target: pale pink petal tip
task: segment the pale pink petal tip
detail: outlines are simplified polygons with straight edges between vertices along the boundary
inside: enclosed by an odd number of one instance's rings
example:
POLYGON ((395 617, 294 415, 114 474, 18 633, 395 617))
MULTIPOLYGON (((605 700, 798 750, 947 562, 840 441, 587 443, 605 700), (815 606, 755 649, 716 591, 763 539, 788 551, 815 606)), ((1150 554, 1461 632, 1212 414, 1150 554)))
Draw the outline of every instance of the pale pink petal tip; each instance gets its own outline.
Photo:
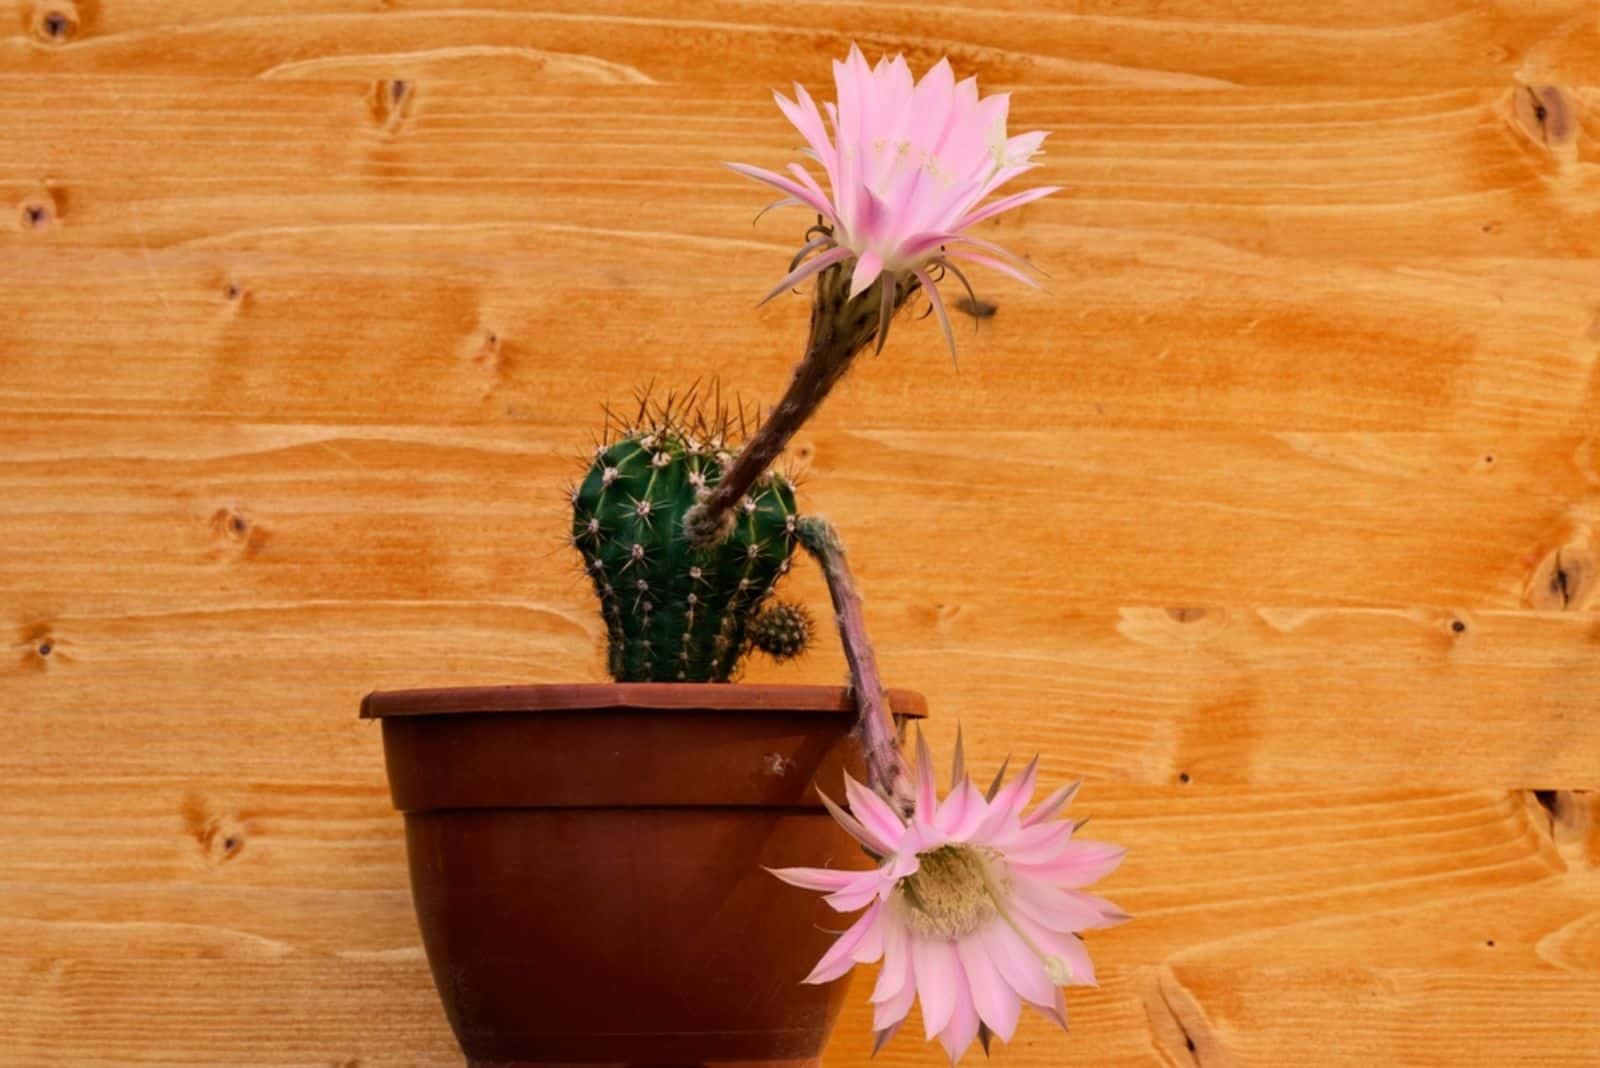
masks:
POLYGON ((800 867, 780 869, 765 868, 770 874, 791 885, 804 889, 827 892, 833 892, 844 888, 853 880, 855 873, 848 871, 800 867))

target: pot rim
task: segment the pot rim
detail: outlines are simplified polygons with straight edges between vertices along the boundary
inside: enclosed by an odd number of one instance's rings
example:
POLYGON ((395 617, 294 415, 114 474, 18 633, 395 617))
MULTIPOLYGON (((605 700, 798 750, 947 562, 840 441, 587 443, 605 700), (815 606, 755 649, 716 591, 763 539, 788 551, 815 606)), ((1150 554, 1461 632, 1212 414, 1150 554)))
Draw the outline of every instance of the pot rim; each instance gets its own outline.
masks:
MULTIPOLYGON (((837 714, 854 714, 857 709, 848 686, 772 684, 668 683, 579 683, 521 684, 372 691, 361 700, 360 719, 462 714, 648 710, 747 711, 837 714)), ((926 699, 920 692, 891 688, 885 692, 892 715, 919 720, 927 715, 926 699)))

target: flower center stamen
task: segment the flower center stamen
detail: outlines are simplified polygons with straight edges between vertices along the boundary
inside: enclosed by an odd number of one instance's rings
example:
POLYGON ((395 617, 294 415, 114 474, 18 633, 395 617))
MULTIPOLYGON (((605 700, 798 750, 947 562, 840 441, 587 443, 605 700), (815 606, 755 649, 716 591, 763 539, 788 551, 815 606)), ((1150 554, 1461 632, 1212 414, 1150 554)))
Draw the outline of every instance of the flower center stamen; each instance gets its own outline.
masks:
POLYGON ((927 937, 956 938, 971 933, 997 911, 983 857, 978 850, 962 845, 947 845, 920 855, 918 872, 899 880, 894 898, 908 926, 914 931, 927 937))

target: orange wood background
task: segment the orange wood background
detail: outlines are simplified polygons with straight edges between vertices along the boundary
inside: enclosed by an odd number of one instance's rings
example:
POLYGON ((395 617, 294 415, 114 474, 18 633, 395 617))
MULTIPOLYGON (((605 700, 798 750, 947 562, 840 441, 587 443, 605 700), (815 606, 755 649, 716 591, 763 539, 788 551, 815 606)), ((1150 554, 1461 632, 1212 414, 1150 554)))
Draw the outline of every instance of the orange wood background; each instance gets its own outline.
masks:
MULTIPOLYGON (((883 355, 866 359, 794 449, 810 473, 803 502, 846 532, 890 682, 928 693, 941 747, 960 721, 979 764, 1042 749, 1048 779, 1088 778, 1078 809, 1133 853, 1105 890, 1138 919, 1090 939, 1104 985, 1073 993, 1070 1037, 1036 1020, 994 1058, 1001 1065, 1600 1065, 1600 370, 1600 9, 1593 0, 1089 0, 871 4, 607 0, 0 0, 0 621, 10 652, 0 664, 0 1064, 393 1066, 459 1064, 419 950, 377 732, 354 713, 372 687, 600 678, 600 624, 568 549, 561 492, 609 399, 714 373, 752 398, 774 399, 802 342, 803 297, 751 310, 799 241, 799 215, 750 220, 765 197, 716 161, 785 162, 796 146, 767 91, 799 78, 818 91, 850 39, 927 64, 945 50, 989 87, 1014 88, 1017 127, 1051 130, 1046 179, 1069 189, 989 227, 1052 274, 1047 294, 984 278, 998 314, 964 330, 961 368, 951 368, 931 322, 901 324, 883 355)), ((833 682, 844 666, 832 647, 755 679, 833 682)), ((865 1064, 868 1016, 854 1005, 828 1063, 865 1064)), ((890 1067, 943 1063, 911 1036, 879 1058, 890 1067)), ((822 584, 807 563, 790 589, 821 608, 822 584)))

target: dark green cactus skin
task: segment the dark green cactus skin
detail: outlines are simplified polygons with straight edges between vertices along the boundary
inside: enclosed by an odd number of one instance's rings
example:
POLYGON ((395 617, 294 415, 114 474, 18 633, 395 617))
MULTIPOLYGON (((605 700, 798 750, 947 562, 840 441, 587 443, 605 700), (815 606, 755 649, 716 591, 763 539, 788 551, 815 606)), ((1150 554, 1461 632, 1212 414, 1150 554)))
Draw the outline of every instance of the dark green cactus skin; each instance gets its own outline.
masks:
POLYGON ((617 681, 727 682, 748 648, 747 630, 779 579, 788 571, 795 544, 795 503, 792 483, 777 473, 761 479, 735 510, 736 523, 729 539, 707 551, 692 551, 683 531, 683 517, 705 487, 716 484, 731 457, 720 440, 703 441, 679 426, 656 427, 632 432, 602 449, 573 496, 573 536, 600 600, 609 635, 608 668, 617 681))

